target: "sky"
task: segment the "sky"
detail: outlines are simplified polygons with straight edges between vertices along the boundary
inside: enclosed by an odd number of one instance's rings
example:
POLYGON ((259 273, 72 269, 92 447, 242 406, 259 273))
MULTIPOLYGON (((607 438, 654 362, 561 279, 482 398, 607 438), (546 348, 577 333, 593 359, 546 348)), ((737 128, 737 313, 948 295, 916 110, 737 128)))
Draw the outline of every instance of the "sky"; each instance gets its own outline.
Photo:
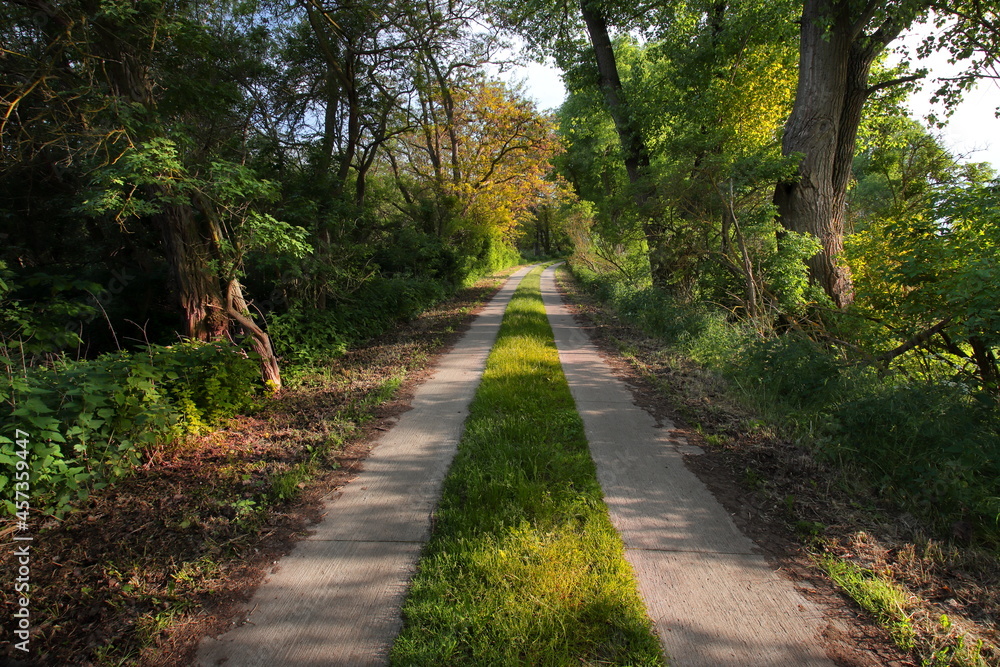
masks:
MULTIPOLYGON (((1000 103, 1000 87, 996 80, 982 80, 975 89, 967 93, 944 129, 940 131, 945 144, 954 153, 972 162, 990 162, 1000 171, 1000 120, 995 115, 1000 103)), ((921 120, 932 110, 936 111, 938 116, 943 116, 941 107, 933 107, 929 101, 934 90, 939 87, 934 78, 951 76, 961 71, 961 65, 952 65, 947 62, 949 55, 940 52, 925 60, 915 62, 913 67, 926 67, 930 71, 923 90, 912 95, 909 104, 911 115, 921 120)), ((917 25, 916 29, 905 35, 899 40, 901 44, 915 47, 931 27, 917 25)))
MULTIPOLYGON (((995 114, 1000 104, 1000 85, 994 80, 985 80, 976 89, 968 93, 945 128, 939 131, 945 144, 953 153, 973 162, 990 162, 1000 172, 1000 121, 995 114)), ((534 99, 540 110, 556 109, 562 104, 566 94, 558 69, 552 65, 532 63, 513 69, 507 76, 508 81, 524 80, 527 94, 534 99)), ((939 54, 929 60, 916 62, 918 67, 927 67, 930 71, 924 90, 913 95, 909 107, 914 117, 921 121, 932 109, 929 99, 936 86, 932 80, 937 76, 947 76, 956 71, 956 67, 948 64, 946 55, 939 54)), ((921 38, 918 31, 907 40, 915 44, 921 38)), ((939 107, 936 115, 943 116, 939 107)))
POLYGON ((527 94, 534 99, 540 110, 544 111, 557 109, 565 99, 566 90, 561 78, 559 69, 552 65, 545 65, 533 62, 527 65, 515 67, 509 74, 508 80, 513 81, 521 80, 525 81, 527 94))

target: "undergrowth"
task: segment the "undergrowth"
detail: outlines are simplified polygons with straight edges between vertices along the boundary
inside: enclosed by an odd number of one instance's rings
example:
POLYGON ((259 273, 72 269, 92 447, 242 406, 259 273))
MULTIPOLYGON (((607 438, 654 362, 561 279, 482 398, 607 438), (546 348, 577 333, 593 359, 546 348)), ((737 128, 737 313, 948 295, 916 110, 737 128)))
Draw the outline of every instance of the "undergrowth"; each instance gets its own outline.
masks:
POLYGON ((582 427, 562 371, 539 291, 539 268, 525 278, 510 304, 471 409, 459 450, 446 481, 434 529, 403 609, 405 625, 392 650, 391 663, 398 665, 514 664, 587 664, 660 665, 663 660, 620 541, 609 520, 582 427))
POLYGON ((724 376, 753 410, 782 425, 818 456, 835 462, 873 486, 884 498, 919 517, 942 536, 950 536, 958 526, 970 526, 973 539, 995 551, 1000 544, 1000 411, 994 398, 951 382, 910 378, 899 372, 881 370, 840 357, 836 352, 795 333, 766 337, 742 323, 728 321, 727 314, 708 305, 680 303, 649 287, 639 288, 613 277, 574 267, 576 279, 624 318, 675 351, 724 376))
POLYGON ((178 436, 203 432, 230 416, 251 407, 261 386, 257 362, 241 348, 224 341, 209 343, 190 341, 170 346, 151 345, 137 352, 120 352, 82 361, 60 360, 47 367, 13 369, 7 360, 6 377, 0 379, 0 422, 8 426, 0 440, 0 493, 6 511, 14 515, 13 473, 22 457, 27 465, 33 510, 60 517, 91 493, 132 473, 137 465, 158 446, 178 436))
POLYGON ((828 554, 818 560, 820 564, 836 585, 846 592, 864 609, 873 615, 883 627, 888 629, 893 640, 902 650, 911 651, 914 647, 916 634, 907 610, 909 604, 908 593, 897 585, 849 561, 843 560, 828 554))

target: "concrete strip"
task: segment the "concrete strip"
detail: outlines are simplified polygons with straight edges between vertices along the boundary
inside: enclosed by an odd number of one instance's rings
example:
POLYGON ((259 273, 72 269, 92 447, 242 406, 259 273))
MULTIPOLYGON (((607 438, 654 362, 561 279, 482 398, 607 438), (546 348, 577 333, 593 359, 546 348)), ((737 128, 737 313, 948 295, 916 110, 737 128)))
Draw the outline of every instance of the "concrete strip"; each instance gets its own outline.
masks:
POLYGON ((441 485, 456 450, 466 416, 508 302, 528 268, 514 274, 449 353, 443 357, 431 379, 417 388, 411 407, 373 449, 358 477, 328 499, 324 520, 279 565, 249 603, 245 623, 218 638, 207 637, 201 642, 194 664, 204 666, 225 664, 229 667, 372 665, 385 664, 390 646, 401 626, 400 606, 423 544, 429 537, 431 515, 440 497, 441 485))
POLYGON ((683 454, 690 446, 669 436, 672 424, 658 425, 648 413, 636 406, 627 387, 617 379, 561 301, 551 268, 543 273, 541 289, 563 367, 581 416, 611 517, 625 544, 627 557, 637 574, 639 588, 671 664, 680 667, 727 667, 832 666, 821 646, 822 612, 795 591, 793 585, 773 572, 750 540, 744 536, 705 486, 684 465, 683 454))

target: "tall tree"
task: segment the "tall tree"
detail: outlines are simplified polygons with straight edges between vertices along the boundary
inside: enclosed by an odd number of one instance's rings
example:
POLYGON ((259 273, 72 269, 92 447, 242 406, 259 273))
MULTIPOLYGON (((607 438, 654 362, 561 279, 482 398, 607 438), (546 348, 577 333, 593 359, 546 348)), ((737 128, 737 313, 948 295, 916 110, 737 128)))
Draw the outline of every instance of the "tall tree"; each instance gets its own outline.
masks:
MULTIPOLYGON (((25 73, 5 79, 6 117, 24 118, 17 112, 22 105, 37 113, 28 121, 2 127, 5 138, 16 131, 23 139, 17 143, 32 145, 31 134, 55 131, 64 147, 63 162, 87 157, 78 176, 90 186, 80 188, 83 200, 75 202, 81 212, 112 218, 123 229, 135 224, 155 229, 172 279, 171 284, 183 318, 182 332, 193 339, 208 340, 229 336, 235 321, 250 333, 263 360, 264 377, 274 386, 280 386, 280 377, 268 335, 248 318, 237 274, 223 275, 221 267, 230 261, 234 235, 228 228, 217 182, 201 177, 210 169, 240 157, 239 130, 245 121, 239 88, 230 80, 217 77, 217 68, 245 64, 223 59, 239 55, 237 35, 214 32, 213 22, 226 7, 188 2, 105 3, 94 0, 55 2, 24 0, 10 3, 34 11, 34 27, 23 32, 24 45, 35 48, 20 61, 30 63, 25 73)), ((222 186, 249 186, 253 180, 244 173, 222 186)))
POLYGON ((580 0, 578 4, 550 0, 543 9, 536 3, 502 0, 494 0, 491 4, 495 20, 518 33, 534 48, 548 55, 552 55, 564 70, 570 69, 581 55, 580 37, 585 36, 594 78, 588 83, 601 91, 606 109, 613 120, 629 184, 629 193, 646 241, 651 276, 654 284, 665 287, 669 285, 670 269, 661 250, 663 241, 659 215, 652 209, 655 191, 650 172, 650 153, 647 140, 642 133, 630 97, 624 89, 611 35, 612 25, 623 31, 640 24, 644 8, 624 7, 622 3, 609 3, 602 0, 580 0))
POLYGON ((918 51, 923 57, 935 50, 949 50, 955 59, 967 62, 963 75, 944 81, 936 94, 952 107, 975 81, 985 76, 993 76, 1000 50, 1000 31, 996 27, 995 11, 981 3, 962 0, 935 2, 920 0, 900 2, 841 0, 805 0, 802 14, 798 89, 794 108, 786 125, 783 143, 784 154, 802 156, 797 177, 778 184, 774 197, 782 225, 788 229, 818 236, 824 249, 809 261, 812 277, 839 307, 849 304, 853 297, 849 273, 837 260, 843 249, 845 203, 859 126, 865 104, 878 91, 922 78, 922 72, 872 81, 872 66, 888 45, 917 20, 923 20, 933 9, 938 32, 928 37, 918 51))
POLYGON ((454 89, 447 87, 447 96, 436 86, 423 95, 416 111, 419 115, 419 127, 411 133, 401 136, 390 153, 397 183, 406 201, 403 210, 438 236, 460 237, 471 235, 484 235, 509 243, 514 240, 518 229, 543 202, 556 199, 560 193, 559 184, 550 178, 551 161, 561 148, 555 136, 553 122, 534 109, 534 104, 500 82, 473 75, 454 89), (432 218, 425 219, 429 207, 433 212, 432 218), (439 201, 445 210, 434 210, 439 201))
POLYGON ((580 0, 580 11, 587 31, 598 73, 598 84, 603 93, 606 107, 613 119, 618 136, 635 206, 641 222, 648 249, 651 277, 655 285, 665 287, 669 284, 671 269, 666 263, 662 246, 663 240, 662 227, 650 206, 655 191, 650 170, 650 150, 640 130, 636 115, 625 94, 604 11, 599 0, 580 0))
POLYGON ((843 250, 846 196, 862 113, 866 100, 879 89, 911 80, 916 76, 877 82, 869 81, 872 65, 889 44, 925 10, 923 3, 840 0, 805 0, 801 19, 799 77, 794 107, 785 128, 782 147, 786 156, 801 155, 798 171, 794 179, 778 183, 774 198, 782 225, 790 231, 812 234, 820 240, 823 250, 809 260, 811 276, 839 307, 846 305, 853 299, 849 273, 837 260, 843 250))

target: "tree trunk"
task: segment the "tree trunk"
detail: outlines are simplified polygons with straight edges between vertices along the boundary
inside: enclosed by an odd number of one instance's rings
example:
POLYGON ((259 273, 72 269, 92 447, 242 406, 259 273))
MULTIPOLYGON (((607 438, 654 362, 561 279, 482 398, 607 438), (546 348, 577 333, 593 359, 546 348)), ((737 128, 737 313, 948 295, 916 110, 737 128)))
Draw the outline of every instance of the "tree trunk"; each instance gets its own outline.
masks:
POLYGON ((595 0, 581 0, 580 7, 599 71, 599 82, 608 110, 612 117, 618 134, 634 203, 643 226, 643 231, 647 242, 652 281, 655 286, 664 287, 668 284, 669 268, 665 263, 660 247, 662 240, 660 226, 653 221, 649 206, 652 199, 653 189, 649 180, 650 157, 649 152, 627 104, 622 95, 623 89, 605 17, 595 0))
POLYGON ((188 205, 170 204, 153 217, 160 228, 163 240, 165 253, 185 321, 185 334, 189 337, 201 340, 213 340, 225 335, 229 324, 225 303, 218 278, 211 266, 214 240, 211 235, 202 235, 193 209, 188 205))
POLYGON ((1000 395, 1000 371, 998 371, 997 359, 992 349, 979 336, 971 336, 969 340, 973 353, 973 358, 979 370, 979 376, 985 390, 995 395, 1000 395))
POLYGON ((873 2, 862 7, 835 0, 806 0, 802 14, 798 85, 793 109, 785 128, 783 140, 783 155, 800 157, 797 178, 779 183, 773 196, 780 222, 785 229, 817 236, 823 249, 808 261, 811 279, 822 287, 839 308, 853 301, 853 290, 848 270, 837 262, 842 252, 845 229, 846 199, 858 130, 865 101, 876 88, 867 84, 871 66, 878 54, 912 21, 915 11, 912 7, 895 9, 886 20, 869 34, 864 31, 880 4, 873 2))
POLYGON ((262 377, 269 388, 275 391, 280 390, 282 386, 278 362, 268 334, 261 329, 251 318, 249 314, 249 309, 242 293, 242 288, 236 279, 230 281, 227 290, 226 309, 228 314, 250 333, 254 350, 260 358, 261 362, 262 377))
MULTIPOLYGON (((218 259, 219 239, 214 231, 201 229, 192 203, 178 201, 165 173, 163 182, 147 188, 150 201, 162 200, 161 210, 150 217, 160 230, 164 246, 164 254, 172 276, 184 322, 184 331, 187 336, 201 340, 211 340, 225 335, 229 322, 218 277, 211 262, 218 259)), ((128 102, 138 103, 152 113, 157 105, 149 63, 150 54, 140 51, 137 45, 126 38, 128 28, 102 19, 94 21, 102 38, 97 43, 96 51, 104 58, 109 86, 114 95, 128 102)), ((148 124, 132 137, 137 144, 162 136, 162 129, 157 124, 148 124)))
POLYGON ((820 284, 838 306, 848 305, 852 298, 852 288, 847 271, 836 262, 843 249, 843 240, 846 191, 838 191, 836 175, 853 156, 837 151, 841 147, 842 115, 845 109, 851 42, 847 16, 840 13, 828 33, 819 20, 832 12, 831 0, 806 0, 801 24, 800 71, 795 103, 785 129, 782 152, 787 156, 801 154, 796 180, 777 184, 774 200, 782 226, 791 231, 812 234, 820 240, 823 249, 808 261, 811 279, 820 284))

